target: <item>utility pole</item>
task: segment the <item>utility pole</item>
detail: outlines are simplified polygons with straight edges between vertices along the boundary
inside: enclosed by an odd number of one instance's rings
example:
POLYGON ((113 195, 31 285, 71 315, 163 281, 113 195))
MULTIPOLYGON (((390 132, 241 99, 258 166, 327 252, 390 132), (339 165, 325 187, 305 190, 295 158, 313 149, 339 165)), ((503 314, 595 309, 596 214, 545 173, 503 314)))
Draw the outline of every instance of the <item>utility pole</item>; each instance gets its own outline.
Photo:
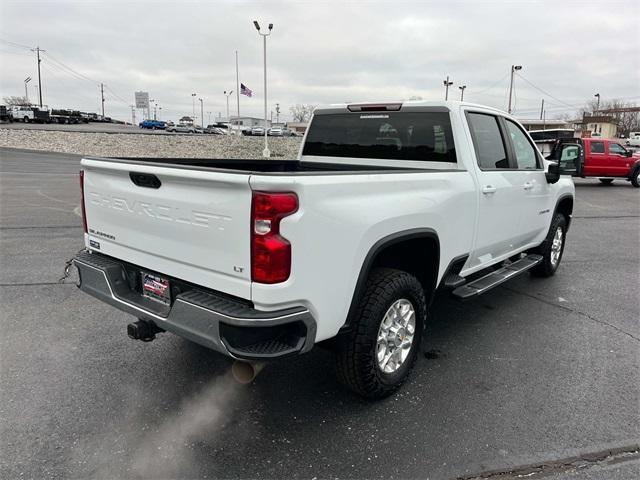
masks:
POLYGON ((461 96, 460 101, 463 101, 464 97, 464 90, 466 89, 466 85, 465 85, 457 87, 459 88, 461 92, 461 96))
POLYGON ((540 117, 541 121, 543 119, 544 107, 544 97, 541 102, 541 106, 540 117))
POLYGON ((103 121, 105 116, 104 105, 105 100, 104 95, 104 87, 103 83, 100 84, 101 88, 101 103, 102 115, 103 121))
POLYGON ((209 111, 208 113, 207 111, 208 115, 208 124, 211 124, 211 113, 213 113, 209 111))
POLYGON ((600 99, 600 95, 601 94, 597 93, 593 96, 597 98, 597 103, 596 112, 599 111, 600 99))
POLYGON ((512 65, 511 68, 510 87, 509 92, 508 109, 508 113, 511 114, 512 110, 512 95, 514 83, 514 78, 515 72, 521 70, 523 66, 519 65, 512 65))
POLYGON ((266 38, 270 35, 273 28, 273 24, 271 23, 268 24, 268 33, 262 33, 260 30, 260 26, 258 22, 254 20, 254 25, 257 30, 259 35, 263 37, 263 55, 264 77, 264 133, 265 147, 263 151, 263 157, 268 158, 270 157, 270 151, 268 147, 268 138, 267 131, 268 133, 267 122, 267 69, 266 42, 266 38))
POLYGON ((41 108, 43 105, 42 96, 41 77, 40 62, 41 64, 40 52, 45 52, 47 51, 40 49, 38 45, 35 49, 31 49, 31 51, 35 51, 37 54, 38 79, 39 91, 39 104, 41 108))
POLYGON ((453 81, 449 81, 449 76, 447 76, 443 83, 445 87, 445 101, 449 100, 448 99, 448 94, 449 86, 453 85, 453 81))
POLYGON ((279 103, 276 103, 276 123, 280 124, 279 120, 279 118, 280 110, 279 103))
POLYGON ((195 110, 195 99, 197 95, 196 93, 192 93, 191 95, 192 97, 193 115, 193 119, 195 125, 195 117, 196 119, 195 110))
POLYGON ((201 104, 201 127, 204 128, 204 116, 203 103, 203 99, 201 98, 199 98, 199 100, 201 104))

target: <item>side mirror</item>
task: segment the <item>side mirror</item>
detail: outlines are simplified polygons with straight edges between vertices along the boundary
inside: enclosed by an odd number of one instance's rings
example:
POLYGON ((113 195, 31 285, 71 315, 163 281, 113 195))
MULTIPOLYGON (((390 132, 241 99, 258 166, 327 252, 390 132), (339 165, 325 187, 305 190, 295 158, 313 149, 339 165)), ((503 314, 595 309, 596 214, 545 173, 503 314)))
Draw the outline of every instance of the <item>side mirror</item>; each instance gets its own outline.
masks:
POLYGON ((553 184, 558 182, 560 178, 560 171, 559 164, 554 162, 549 163, 547 172, 545 172, 546 179, 549 184, 553 184))
POLYGON ((628 150, 625 152, 625 156, 630 158, 631 156, 632 158, 633 152, 629 150, 628 150))

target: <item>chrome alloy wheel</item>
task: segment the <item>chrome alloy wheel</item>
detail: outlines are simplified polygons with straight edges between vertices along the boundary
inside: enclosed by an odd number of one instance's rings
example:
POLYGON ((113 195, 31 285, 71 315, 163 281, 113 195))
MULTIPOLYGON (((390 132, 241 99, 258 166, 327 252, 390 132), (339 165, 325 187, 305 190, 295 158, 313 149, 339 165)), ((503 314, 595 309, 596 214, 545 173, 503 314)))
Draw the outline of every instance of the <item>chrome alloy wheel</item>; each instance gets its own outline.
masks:
POLYGON ((406 360, 408 356, 412 346, 414 338, 416 321, 416 313, 414 307, 410 301, 406 299, 399 299, 390 306, 385 315, 380 325, 377 338, 376 355, 378 366, 383 373, 392 373, 398 370, 406 360))
POLYGON ((551 247, 550 260, 552 266, 554 267, 558 264, 562 250, 563 242, 563 231, 561 227, 558 227, 555 233, 552 243, 551 247))

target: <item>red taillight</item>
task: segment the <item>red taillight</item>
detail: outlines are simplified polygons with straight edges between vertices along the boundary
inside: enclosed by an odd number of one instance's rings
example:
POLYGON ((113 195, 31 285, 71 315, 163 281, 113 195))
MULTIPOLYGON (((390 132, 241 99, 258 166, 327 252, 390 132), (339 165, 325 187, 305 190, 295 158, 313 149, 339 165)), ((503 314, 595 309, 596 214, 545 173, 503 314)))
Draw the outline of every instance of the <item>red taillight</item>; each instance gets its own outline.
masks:
POLYGON ((289 278, 291 267, 291 245, 285 238, 280 235, 280 220, 285 217, 296 212, 298 208, 298 199, 295 193, 289 192, 282 193, 254 192, 252 198, 251 231, 251 267, 252 281, 260 283, 270 284, 282 282, 289 278))
POLYGON ((80 169, 79 176, 81 195, 81 208, 82 218, 84 233, 88 233, 87 221, 86 216, 85 206, 84 185, 84 171, 80 169))

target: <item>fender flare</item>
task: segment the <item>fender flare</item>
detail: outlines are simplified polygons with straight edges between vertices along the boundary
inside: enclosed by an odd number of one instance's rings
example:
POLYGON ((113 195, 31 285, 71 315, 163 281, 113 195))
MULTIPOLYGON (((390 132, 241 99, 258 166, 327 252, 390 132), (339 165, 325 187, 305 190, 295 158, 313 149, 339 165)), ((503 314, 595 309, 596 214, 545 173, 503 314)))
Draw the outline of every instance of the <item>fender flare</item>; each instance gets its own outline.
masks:
MULTIPOLYGON (((440 242, 436 231, 430 228, 415 228, 394 233, 380 239, 371 246, 362 263, 351 299, 350 305, 344 325, 341 327, 341 331, 347 330, 354 315, 357 309, 359 300, 362 295, 368 277, 374 265, 374 261, 379 253, 389 246, 405 241, 421 238, 435 240, 436 248, 437 268, 439 268, 440 254, 440 242)), ((437 285, 434 285, 430 297, 426 299, 429 306, 436 290, 437 285)), ((435 279, 437 284, 438 271, 436 271, 435 279)))
MULTIPOLYGON (((575 202, 575 198, 573 194, 567 193, 558 197, 558 198, 555 205, 552 220, 553 222, 553 219, 558 212, 558 210, 560 203, 566 199, 571 199, 574 204, 575 202)), ((572 218, 572 214, 569 214, 567 218, 566 227, 567 232, 569 230, 572 218)))
POLYGON ((628 180, 630 180, 636 175, 637 175, 638 170, 640 170, 640 159, 637 159, 630 168, 628 180))

